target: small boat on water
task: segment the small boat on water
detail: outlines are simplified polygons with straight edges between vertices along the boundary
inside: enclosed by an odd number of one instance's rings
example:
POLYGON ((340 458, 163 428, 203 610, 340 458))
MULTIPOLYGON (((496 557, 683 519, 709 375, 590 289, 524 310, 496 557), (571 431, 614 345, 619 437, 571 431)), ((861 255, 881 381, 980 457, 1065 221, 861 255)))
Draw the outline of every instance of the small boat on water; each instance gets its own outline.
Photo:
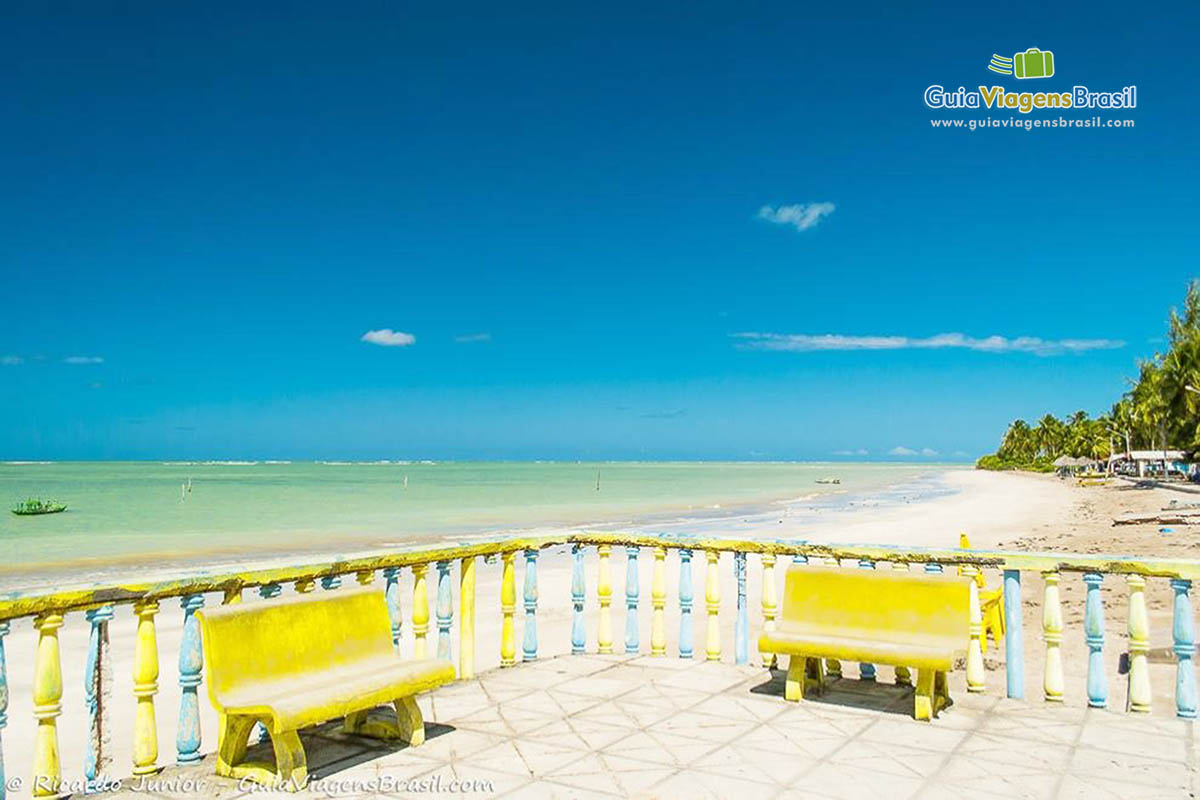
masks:
POLYGON ((38 499, 30 499, 14 506, 11 510, 13 514, 25 516, 30 515, 40 515, 58 513, 65 511, 67 507, 66 504, 38 499))
POLYGON ((832 477, 828 477, 824 478, 816 479, 816 484, 840 484, 840 479, 832 477))

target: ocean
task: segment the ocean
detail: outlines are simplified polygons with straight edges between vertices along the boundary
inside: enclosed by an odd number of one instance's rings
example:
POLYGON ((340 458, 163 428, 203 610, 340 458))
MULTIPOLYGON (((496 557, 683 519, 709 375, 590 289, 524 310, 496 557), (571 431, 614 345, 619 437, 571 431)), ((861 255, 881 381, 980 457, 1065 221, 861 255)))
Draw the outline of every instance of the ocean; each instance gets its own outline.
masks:
POLYGON ((31 495, 69 504, 65 513, 33 517, 0 514, 0 571, 9 583, 23 572, 40 573, 137 564, 184 565, 272 554, 351 551, 427 539, 493 534, 503 531, 578 528, 715 531, 727 527, 744 527, 751 518, 781 514, 800 515, 831 509, 906 501, 947 491, 936 476, 953 465, 832 463, 607 462, 603 463, 472 462, 118 462, 0 463, 0 499, 8 508, 31 495), (838 477, 839 485, 815 483, 824 477, 838 477))

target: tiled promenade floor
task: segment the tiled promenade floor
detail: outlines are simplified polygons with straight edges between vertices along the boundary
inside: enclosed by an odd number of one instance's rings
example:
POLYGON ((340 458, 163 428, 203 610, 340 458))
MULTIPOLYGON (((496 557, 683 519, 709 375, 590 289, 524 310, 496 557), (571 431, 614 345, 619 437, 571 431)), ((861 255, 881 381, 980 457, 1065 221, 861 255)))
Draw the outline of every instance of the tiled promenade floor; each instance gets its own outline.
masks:
MULTIPOLYGON (((1088 798, 1187 798, 1196 790, 1197 747, 1191 725, 1165 716, 1135 716, 1119 712, 1047 705, 955 692, 955 704, 931 724, 912 721, 909 689, 839 680, 824 697, 794 705, 782 700, 782 672, 770 677, 763 669, 667 658, 611 656, 564 656, 499 670, 444 688, 422 699, 429 741, 416 748, 346 737, 329 724, 303 735, 315 784, 305 794, 319 796, 457 796, 531 798, 824 798, 1088 798), (465 794, 448 791, 454 779, 482 782, 484 790, 465 794)), ((235 781, 213 778, 211 754, 202 766, 167 769, 157 777, 155 796, 194 797, 198 786, 178 783, 187 777, 203 783, 201 795, 229 798, 248 794, 235 781)))

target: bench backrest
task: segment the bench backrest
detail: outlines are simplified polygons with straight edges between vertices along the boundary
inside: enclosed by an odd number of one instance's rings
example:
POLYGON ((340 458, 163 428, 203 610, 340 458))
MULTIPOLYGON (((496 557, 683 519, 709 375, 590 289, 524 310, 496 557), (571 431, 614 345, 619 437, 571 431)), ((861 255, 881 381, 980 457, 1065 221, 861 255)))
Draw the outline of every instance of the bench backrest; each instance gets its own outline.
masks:
POLYGON ((832 636, 842 635, 903 641, 935 639, 949 644, 956 650, 965 650, 969 635, 969 579, 951 575, 933 575, 893 571, 794 565, 788 569, 781 628, 832 636))
POLYGON ((223 605, 196 612, 201 624, 207 684, 214 701, 243 686, 282 679, 298 674, 324 671, 385 654, 395 655, 385 597, 381 590, 353 589, 318 595, 307 595, 261 603, 223 605))

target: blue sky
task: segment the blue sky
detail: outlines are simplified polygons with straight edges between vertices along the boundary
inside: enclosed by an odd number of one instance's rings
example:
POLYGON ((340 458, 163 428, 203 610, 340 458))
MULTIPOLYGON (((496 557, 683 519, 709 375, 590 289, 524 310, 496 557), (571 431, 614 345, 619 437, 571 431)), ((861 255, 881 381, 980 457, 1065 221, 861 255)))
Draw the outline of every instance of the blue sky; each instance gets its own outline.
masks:
POLYGON ((10 7, 0 57, 7 75, 0 132, 0 271, 7 291, 0 316, 0 458, 838 458, 969 458, 991 449, 1012 417, 1106 409, 1165 330, 1165 316, 1197 271, 1196 4, 1132 10, 1125 4, 931 7, 917 14, 883 5, 691 4, 685 7, 522 5, 337 4, 127 3, 10 7), (932 112, 922 101, 930 84, 1020 90, 1138 87, 1138 108, 1103 115, 1136 120, 1133 130, 932 130, 931 118, 1019 117, 1015 112, 932 112), (990 55, 1052 49, 1057 76, 1023 82, 986 71, 990 55), (370 330, 408 333, 392 346, 362 340, 370 330), (889 456, 897 447, 929 455, 889 456))

